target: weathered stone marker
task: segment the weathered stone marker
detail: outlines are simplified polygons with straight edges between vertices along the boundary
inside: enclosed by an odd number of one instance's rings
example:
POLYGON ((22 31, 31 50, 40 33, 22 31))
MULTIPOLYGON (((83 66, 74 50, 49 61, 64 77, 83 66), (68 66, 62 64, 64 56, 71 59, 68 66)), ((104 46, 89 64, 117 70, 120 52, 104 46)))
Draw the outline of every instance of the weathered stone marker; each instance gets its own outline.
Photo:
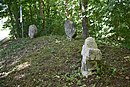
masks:
POLYGON ((64 25, 65 31, 66 34, 68 39, 71 41, 76 32, 76 30, 74 26, 74 23, 72 21, 68 20, 66 20, 64 25))
POLYGON ((94 73, 93 70, 95 70, 97 66, 97 61, 101 60, 102 56, 101 52, 98 48, 94 38, 90 37, 88 37, 85 41, 83 46, 82 47, 81 56, 82 54, 82 56, 81 71, 82 75, 88 77, 88 76, 93 74, 94 73))
POLYGON ((34 35, 35 37, 37 33, 37 29, 36 25, 32 24, 34 25, 30 25, 29 27, 28 34, 31 39, 34 38, 34 35))

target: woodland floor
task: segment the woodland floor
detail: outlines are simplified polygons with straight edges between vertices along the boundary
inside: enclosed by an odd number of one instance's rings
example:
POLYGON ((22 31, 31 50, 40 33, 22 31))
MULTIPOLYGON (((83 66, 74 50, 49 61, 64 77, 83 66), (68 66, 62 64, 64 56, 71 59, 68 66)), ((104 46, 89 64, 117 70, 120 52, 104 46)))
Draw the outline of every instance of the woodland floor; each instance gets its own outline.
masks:
POLYGON ((82 77, 80 70, 81 62, 81 49, 84 42, 84 40, 79 38, 76 39, 71 41, 71 42, 67 40, 64 36, 42 36, 44 37, 40 37, 33 39, 26 38, 14 40, 15 41, 10 41, 0 46, 0 87, 130 87, 130 50, 122 48, 108 46, 99 44, 99 49, 101 49, 103 58, 97 69, 97 74, 87 77, 89 78, 82 77))

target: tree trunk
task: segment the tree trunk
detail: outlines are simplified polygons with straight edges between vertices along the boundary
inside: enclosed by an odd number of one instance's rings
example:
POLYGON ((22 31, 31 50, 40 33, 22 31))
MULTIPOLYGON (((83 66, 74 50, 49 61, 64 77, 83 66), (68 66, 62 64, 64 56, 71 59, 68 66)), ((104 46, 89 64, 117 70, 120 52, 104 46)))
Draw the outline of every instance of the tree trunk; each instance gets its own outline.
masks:
POLYGON ((44 14, 44 10, 43 12, 44 9, 43 4, 44 4, 43 0, 40 0, 39 3, 40 12, 40 16, 42 20, 42 25, 44 30, 45 26, 44 14))
POLYGON ((86 16, 87 11, 86 13, 86 11, 88 3, 88 0, 82 0, 82 30, 83 28, 82 33, 83 38, 87 38, 88 36, 88 18, 86 16))
POLYGON ((46 14, 47 16, 45 17, 50 18, 50 0, 47 0, 47 7, 46 11, 47 9, 46 14))
POLYGON ((20 25, 18 13, 19 14, 18 12, 17 14, 13 14, 15 15, 16 25, 18 38, 19 38, 23 37, 21 35, 20 25))
POLYGON ((69 12, 67 8, 68 2, 68 0, 65 0, 65 14, 67 19, 69 19, 69 12))
POLYGON ((13 36, 12 36, 14 40, 15 36, 17 39, 17 36, 15 32, 15 30, 13 18, 12 15, 13 17, 10 6, 11 4, 10 2, 8 5, 9 15, 11 19, 12 30, 11 31, 13 36))
POLYGON ((17 30, 16 34, 17 32, 17 37, 20 38, 22 37, 22 35, 20 27, 19 14, 19 9, 18 2, 16 2, 12 5, 14 5, 12 8, 12 12, 13 12, 16 24, 16 32, 17 30))
POLYGON ((29 7, 30 11, 30 16, 31 24, 33 24, 32 12, 32 8, 30 7, 32 7, 31 3, 29 7))
POLYGON ((37 26, 38 20, 39 11, 36 5, 36 1, 34 6, 35 14, 36 22, 35 20, 36 24, 37 26))

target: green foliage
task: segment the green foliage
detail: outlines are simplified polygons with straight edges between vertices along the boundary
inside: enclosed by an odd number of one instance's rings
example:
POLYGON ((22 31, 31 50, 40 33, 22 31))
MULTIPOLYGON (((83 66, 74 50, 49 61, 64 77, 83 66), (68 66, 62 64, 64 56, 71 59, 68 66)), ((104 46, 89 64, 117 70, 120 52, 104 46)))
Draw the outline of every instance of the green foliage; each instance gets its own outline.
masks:
MULTIPOLYGON (((4 27, 9 27, 11 30, 11 35, 15 36, 16 37, 21 37, 21 25, 19 22, 19 6, 22 5, 23 9, 23 17, 24 33, 24 37, 28 37, 28 33, 27 35, 29 25, 34 24, 38 27, 38 36, 53 34, 58 35, 64 35, 64 26, 63 26, 66 19, 65 10, 68 10, 68 12, 70 16, 70 20, 72 20, 75 24, 77 31, 78 34, 81 34, 82 30, 82 26, 81 21, 82 20, 81 13, 82 15, 81 8, 81 0, 68 0, 67 6, 65 8, 65 1, 61 0, 44 0, 43 3, 43 17, 41 16, 40 11, 41 11, 40 6, 40 0, 39 1, 31 0, 19 0, 21 1, 15 0, 11 0, 13 1, 7 0, 2 0, 0 6, 0 17, 8 17, 8 21, 6 23, 4 27)), ((89 35, 94 37, 98 40, 104 43, 115 45, 119 45, 125 47, 130 48, 130 44, 129 46, 130 40, 130 31, 129 27, 130 21, 130 13, 129 8, 130 10, 129 1, 127 0, 89 0, 88 4, 88 8, 86 10, 85 15, 88 17, 89 35)))
POLYGON ((1 45, 0 48, 0 60, 4 58, 10 58, 10 56, 14 55, 12 54, 19 51, 26 46, 23 45, 25 45, 28 39, 27 38, 23 38, 23 39, 12 42, 9 43, 8 46, 2 47, 1 45))
POLYGON ((129 5, 128 7, 129 2, 125 0, 120 0, 122 1, 116 0, 110 0, 112 1, 104 0, 100 0, 96 2, 92 1, 89 2, 88 12, 89 14, 88 13, 89 19, 89 32, 91 36, 93 36, 99 40, 100 40, 105 43, 110 44, 117 45, 115 46, 119 45, 124 46, 128 48, 130 47, 130 45, 128 45, 129 41, 130 41, 129 38, 130 38, 129 35, 130 34, 129 25, 130 19, 129 19, 130 17, 128 9, 130 9, 129 5))
POLYGON ((130 9, 129 4, 129 2, 125 0, 119 1, 116 0, 115 2, 110 1, 108 5, 112 8, 107 9, 111 12, 109 19, 110 17, 109 24, 110 22, 110 26, 112 26, 114 28, 112 32, 116 33, 113 35, 114 36, 110 38, 115 39, 124 46, 128 48, 130 48, 130 45, 127 44, 130 43, 130 38, 129 40, 130 36, 129 37, 130 33, 129 26, 130 20, 129 22, 130 18, 130 17, 128 9, 130 9))
MULTIPOLYGON (((99 64, 98 62, 98 65, 96 69, 97 69, 97 73, 96 71, 97 76, 101 77, 106 75, 110 76, 114 76, 117 72, 117 69, 115 67, 106 65, 106 64, 100 62, 99 64)), ((102 62, 103 62, 103 61, 102 60, 102 62)))

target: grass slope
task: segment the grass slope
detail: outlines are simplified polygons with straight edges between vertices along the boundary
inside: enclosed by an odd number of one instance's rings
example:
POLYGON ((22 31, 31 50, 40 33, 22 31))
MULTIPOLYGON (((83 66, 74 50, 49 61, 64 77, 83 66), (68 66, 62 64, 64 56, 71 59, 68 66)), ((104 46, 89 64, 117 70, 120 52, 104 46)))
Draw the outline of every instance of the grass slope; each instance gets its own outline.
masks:
POLYGON ((81 75, 80 71, 81 61, 81 49, 84 42, 85 41, 81 39, 77 39, 70 42, 63 36, 46 36, 37 38, 31 40, 26 38, 20 39, 13 41, 11 41, 6 44, 1 45, 0 48, 0 87, 107 87, 105 86, 112 87, 129 87, 130 83, 130 67, 129 69, 130 63, 130 51, 126 49, 124 49, 113 47, 101 45, 99 47, 101 50, 103 55, 103 59, 97 68, 97 74, 88 77, 87 79, 81 75))

